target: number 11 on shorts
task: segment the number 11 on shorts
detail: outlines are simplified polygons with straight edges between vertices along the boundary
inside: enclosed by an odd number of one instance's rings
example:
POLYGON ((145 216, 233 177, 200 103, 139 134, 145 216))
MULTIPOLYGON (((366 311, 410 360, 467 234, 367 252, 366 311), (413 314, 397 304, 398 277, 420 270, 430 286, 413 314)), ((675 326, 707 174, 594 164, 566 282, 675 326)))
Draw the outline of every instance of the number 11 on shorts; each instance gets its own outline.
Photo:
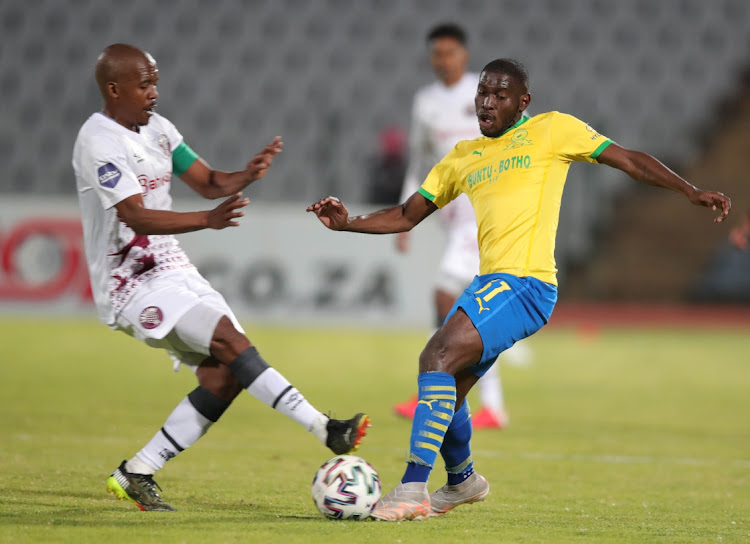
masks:
POLYGON ((488 302, 498 294, 511 289, 509 285, 505 281, 499 280, 493 280, 479 290, 475 292, 475 299, 479 306, 479 313, 485 310, 490 310, 482 304, 484 302, 488 302), (498 285, 484 296, 479 296, 483 293, 495 285, 498 285))

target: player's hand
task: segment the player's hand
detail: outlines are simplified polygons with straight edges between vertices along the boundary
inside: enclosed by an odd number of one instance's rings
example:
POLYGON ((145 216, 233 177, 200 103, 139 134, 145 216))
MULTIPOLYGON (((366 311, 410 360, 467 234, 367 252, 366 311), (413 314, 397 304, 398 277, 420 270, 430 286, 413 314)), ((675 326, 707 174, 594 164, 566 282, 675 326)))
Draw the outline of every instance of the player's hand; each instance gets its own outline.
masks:
POLYGON ((244 212, 240 210, 249 204, 249 198, 241 198, 243 193, 236 193, 220 204, 215 208, 208 212, 207 224, 207 228, 219 230, 229 227, 235 227, 240 225, 236 219, 244 216, 244 212))
POLYGON ((719 216, 714 219, 714 222, 721 222, 726 218, 730 211, 731 207, 731 202, 729 198, 722 193, 710 191, 701 191, 699 190, 691 195, 690 200, 693 204, 706 207, 710 207, 713 211, 721 209, 719 216))
POLYGON ((348 211, 338 198, 329 196, 318 201, 307 208, 306 211, 315 213, 323 225, 332 230, 343 230, 348 223, 348 211))
POLYGON ((264 176, 271 165, 275 156, 283 150, 283 143, 281 137, 277 136, 269 144, 265 146, 261 152, 255 155, 247 165, 245 172, 250 182, 256 181, 264 176))
POLYGON ((396 234, 396 248, 399 253, 407 253, 410 248, 410 232, 401 232, 396 234))

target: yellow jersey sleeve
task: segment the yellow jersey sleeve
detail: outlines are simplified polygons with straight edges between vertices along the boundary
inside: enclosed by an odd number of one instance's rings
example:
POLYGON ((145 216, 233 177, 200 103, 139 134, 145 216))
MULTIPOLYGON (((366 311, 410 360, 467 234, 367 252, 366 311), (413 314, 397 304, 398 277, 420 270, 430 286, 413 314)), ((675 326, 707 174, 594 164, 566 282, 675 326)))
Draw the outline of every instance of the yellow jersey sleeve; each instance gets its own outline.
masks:
POLYGON ((458 176, 455 168, 456 150, 455 148, 432 168, 418 192, 423 196, 434 203, 438 208, 442 208, 460 195, 462 191, 460 185, 458 176))
POLYGON ((568 114, 556 113, 553 119, 551 134, 552 143, 555 154, 564 160, 573 161, 595 162, 600 153, 613 142, 582 121, 568 114))

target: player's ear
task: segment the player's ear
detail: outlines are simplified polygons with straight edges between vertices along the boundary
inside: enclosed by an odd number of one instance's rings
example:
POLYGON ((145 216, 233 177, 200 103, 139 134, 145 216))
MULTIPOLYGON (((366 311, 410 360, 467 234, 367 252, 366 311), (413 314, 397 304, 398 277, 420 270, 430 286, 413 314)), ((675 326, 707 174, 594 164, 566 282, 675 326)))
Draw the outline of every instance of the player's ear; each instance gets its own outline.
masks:
POLYGON ((107 93, 110 97, 114 98, 118 98, 119 96, 119 87, 117 83, 112 81, 111 81, 106 84, 106 87, 107 93))
POLYGON ((529 105, 531 101, 531 97, 530 93, 527 93, 521 97, 520 107, 519 108, 522 112, 526 110, 529 105))

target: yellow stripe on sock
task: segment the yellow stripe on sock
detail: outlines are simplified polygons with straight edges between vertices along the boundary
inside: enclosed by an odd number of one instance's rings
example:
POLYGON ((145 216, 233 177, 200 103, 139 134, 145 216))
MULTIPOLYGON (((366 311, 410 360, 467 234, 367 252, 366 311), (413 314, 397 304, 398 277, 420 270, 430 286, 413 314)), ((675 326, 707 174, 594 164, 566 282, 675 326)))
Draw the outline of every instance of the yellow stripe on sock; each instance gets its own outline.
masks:
POLYGON ((472 458, 468 457, 465 461, 458 465, 459 466, 448 468, 446 466, 446 471, 453 474, 459 474, 465 470, 469 465, 471 462, 472 464, 472 458))
POLYGON ((455 402, 451 403, 443 401, 439 401, 438 405, 443 408, 451 410, 453 412, 455 408, 455 402))
POLYGON ((423 448, 428 449, 437 453, 439 452, 439 446, 434 445, 430 443, 418 441, 417 440, 414 444, 415 448, 423 448))
POLYGON ((422 392, 423 391, 451 391, 455 392, 457 387, 453 386, 428 386, 430 385, 421 387, 422 392))
POLYGON ((455 403, 456 396, 455 394, 451 395, 447 394, 428 394, 430 395, 426 395, 422 398, 425 400, 453 400, 455 403))
POLYGON ((439 430, 443 432, 447 432, 448 426, 434 421, 428 420, 425 422, 426 426, 434 428, 439 430))
POLYGON ((446 421, 450 421, 452 420, 452 416, 448 413, 441 412, 437 411, 432 411, 431 416, 433 416, 441 419, 446 421))
POLYGON ((430 438, 428 439, 436 440, 440 444, 443 440, 444 436, 443 435, 439 435, 428 431, 422 430, 420 432, 419 430, 419 435, 425 438, 430 438))

